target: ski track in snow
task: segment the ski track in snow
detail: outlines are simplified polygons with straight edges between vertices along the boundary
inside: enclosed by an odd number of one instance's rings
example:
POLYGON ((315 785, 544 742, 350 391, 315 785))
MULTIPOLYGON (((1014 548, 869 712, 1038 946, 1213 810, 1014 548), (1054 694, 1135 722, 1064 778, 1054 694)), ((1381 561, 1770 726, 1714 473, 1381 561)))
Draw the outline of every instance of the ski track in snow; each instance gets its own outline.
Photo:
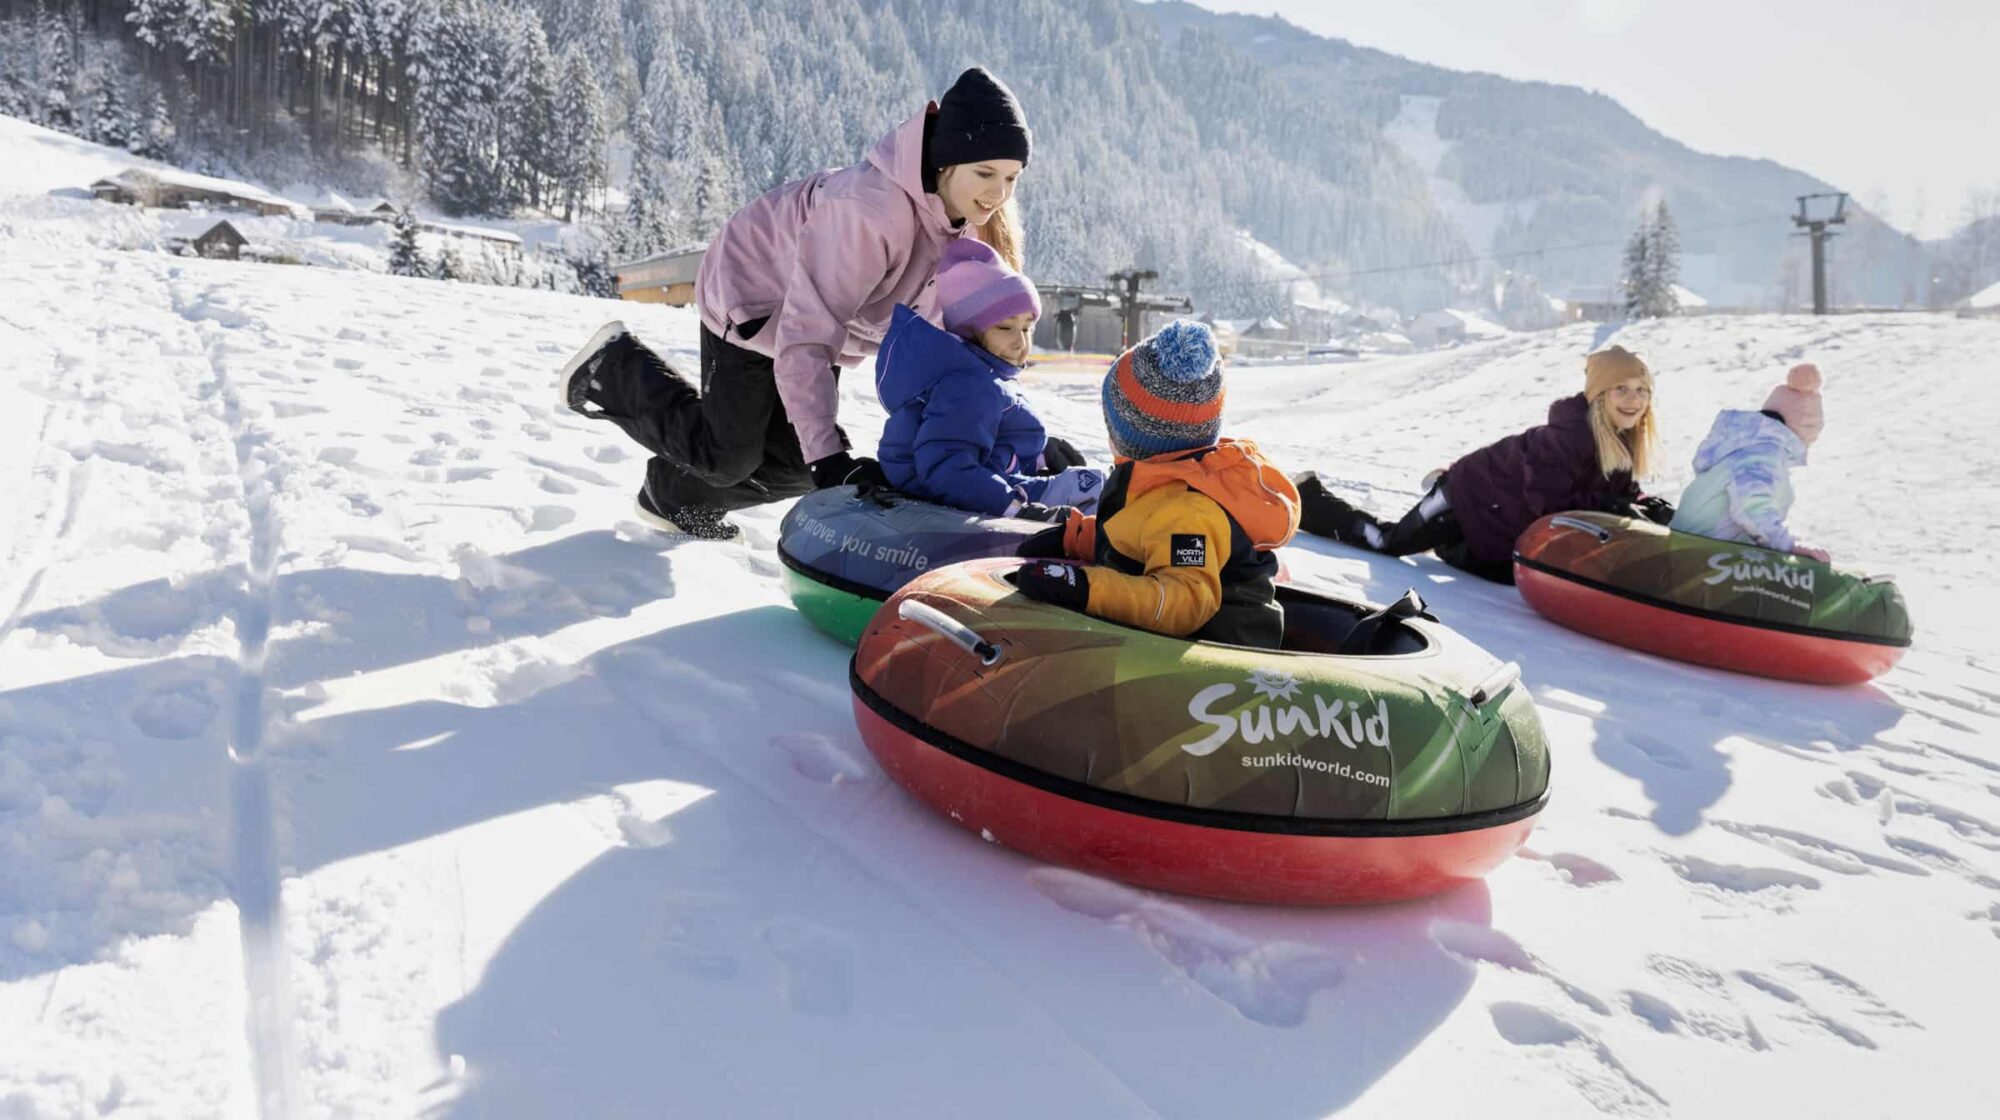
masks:
MULTIPOLYGON (((1499 1115, 1725 1115, 1745 1100, 1827 1113, 1894 1111, 1896 1084, 1927 1083, 1927 1108, 1964 1111, 1959 1069, 1985 1052, 1987 1033, 1964 999, 2000 939, 2000 674, 1978 623, 1993 526, 1947 503, 1999 474, 1987 448, 1910 467, 1878 454, 1884 443, 1917 444, 1954 378, 1972 379, 2000 344, 1991 325, 1899 316, 1646 324, 1619 333, 1661 365, 1670 494, 1713 409, 1687 386, 1752 404, 1784 362, 1811 355, 1829 370, 1829 432, 1799 480, 1801 534, 1906 581, 1920 635, 1903 666, 1869 687, 1817 690, 1676 665, 1552 628, 1506 589, 1472 584, 1431 560, 1391 561, 1304 539, 1285 558, 1298 581, 1384 600, 1417 586, 1449 624, 1522 665, 1555 751, 1555 798, 1525 850, 1480 887, 1404 906, 1300 912, 1161 896, 1032 862, 931 817, 877 770, 851 725, 841 651, 797 620, 769 551, 783 508, 750 511, 741 543, 661 538, 630 519, 643 455, 608 427, 549 411, 550 371, 601 319, 620 313, 683 360, 695 336, 686 313, 313 269, 185 261, 29 239, 0 276, 1 401, 14 417, 0 601, 0 918, 0 1111, 12 1115, 519 1115, 644 1113, 668 1099, 705 1114, 1415 1115, 1479 1104, 1499 1115), (1873 411, 1837 388, 1892 378, 1908 401, 1873 411)), ((1409 501, 1422 470, 1526 422, 1568 390, 1591 327, 1335 367, 1233 369, 1229 423, 1283 461, 1386 513, 1409 501)), ((1096 379, 1030 371, 1023 382, 1053 427, 1103 455, 1096 379)), ((863 377, 849 377, 842 415, 864 447, 880 422, 863 377)), ((36 199, 33 213, 94 222, 97 203, 36 199)), ((1980 395, 1957 404, 1975 426, 1996 409, 1980 395)))

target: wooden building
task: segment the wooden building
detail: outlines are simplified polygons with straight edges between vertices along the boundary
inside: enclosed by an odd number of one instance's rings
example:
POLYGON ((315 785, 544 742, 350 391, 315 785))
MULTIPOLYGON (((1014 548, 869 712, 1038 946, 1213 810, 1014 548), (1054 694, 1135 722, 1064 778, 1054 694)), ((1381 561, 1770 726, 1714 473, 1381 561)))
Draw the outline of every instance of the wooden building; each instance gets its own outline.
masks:
POLYGON ((309 215, 309 210, 247 184, 181 172, 132 168, 93 183, 90 189, 99 200, 146 207, 172 209, 213 208, 243 210, 266 216, 301 217, 309 215))
POLYGON ((192 241, 192 247, 196 254, 204 258, 234 260, 240 259, 242 251, 248 243, 247 239, 227 221, 221 221, 192 241))
POLYGON ((705 251, 705 245, 693 244, 678 247, 637 260, 613 265, 619 298, 639 302, 659 303, 674 306, 689 306, 695 302, 695 283, 705 251))

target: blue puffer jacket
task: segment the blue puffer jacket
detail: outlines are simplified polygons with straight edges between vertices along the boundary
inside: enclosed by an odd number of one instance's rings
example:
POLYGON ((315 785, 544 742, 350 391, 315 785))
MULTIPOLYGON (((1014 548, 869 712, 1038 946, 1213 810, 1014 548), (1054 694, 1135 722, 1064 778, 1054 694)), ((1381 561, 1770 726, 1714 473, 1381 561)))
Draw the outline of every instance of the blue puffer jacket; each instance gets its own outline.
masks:
POLYGON ((1023 489, 1046 444, 1046 430, 1021 399, 1014 382, 1018 369, 980 348, 925 321, 907 306, 897 305, 875 360, 878 399, 889 414, 878 449, 878 459, 891 485, 907 494, 984 514, 999 515, 1025 496, 1023 489))
POLYGON ((1784 522, 1794 499, 1788 471, 1806 462, 1806 444, 1784 423, 1758 412, 1723 410, 1699 448, 1693 463, 1697 474, 1683 492, 1671 528, 1718 539, 1754 544, 1780 551, 1790 551, 1796 543, 1784 522))

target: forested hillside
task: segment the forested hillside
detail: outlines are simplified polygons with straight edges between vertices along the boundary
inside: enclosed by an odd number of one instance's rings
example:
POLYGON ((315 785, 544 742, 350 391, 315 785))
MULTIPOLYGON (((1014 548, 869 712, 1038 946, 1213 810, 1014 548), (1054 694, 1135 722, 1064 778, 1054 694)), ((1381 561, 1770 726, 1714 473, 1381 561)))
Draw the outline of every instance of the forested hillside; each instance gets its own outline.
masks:
MULTIPOLYGON (((971 63, 987 65, 1016 89, 1036 130, 1035 160, 1021 191, 1031 270, 1040 279, 1088 283, 1132 264, 1159 270, 1159 287, 1189 292, 1203 309, 1237 315, 1281 310, 1289 292, 1247 252, 1236 231, 1247 230, 1336 293, 1411 310, 1454 302, 1503 269, 1534 276, 1550 292, 1614 279, 1618 247, 1649 200, 1664 197, 1682 222, 1686 282, 1716 299, 1751 305, 1798 298, 1802 254, 1786 220, 1793 196, 1829 186, 1772 162, 1705 156, 1653 131, 1607 97, 1571 88, 1453 72, 1309 34, 1277 20, 1216 15, 1187 4, 1089 0, 0 0, 0 112, 208 169, 427 198, 452 214, 542 211, 602 226, 606 253, 626 255, 703 237, 757 190, 817 168, 847 163, 971 63)), ((1836 298, 1895 304, 1925 297, 1916 243, 1860 213, 1836 248, 1836 298)))

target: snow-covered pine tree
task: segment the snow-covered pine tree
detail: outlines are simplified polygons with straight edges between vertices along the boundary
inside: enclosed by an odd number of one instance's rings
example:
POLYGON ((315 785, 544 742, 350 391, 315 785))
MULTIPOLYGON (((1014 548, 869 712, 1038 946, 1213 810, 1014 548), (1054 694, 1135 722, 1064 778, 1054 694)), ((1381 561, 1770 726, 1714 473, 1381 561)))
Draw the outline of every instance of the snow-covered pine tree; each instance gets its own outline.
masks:
POLYGON ((582 294, 603 298, 617 298, 616 276, 612 271, 601 246, 594 244, 588 250, 571 253, 568 258, 575 275, 577 284, 582 294))
POLYGON ((171 159, 174 147, 175 129, 164 95, 155 89, 150 98, 144 121, 135 133, 132 151, 142 157, 165 161, 171 159))
POLYGON ((1627 242, 1624 252, 1621 283, 1626 318, 1644 318, 1646 308, 1652 305, 1653 299, 1650 287, 1654 273, 1650 263, 1651 241, 1649 235, 1650 215, 1644 217, 1627 242))
POLYGON ((472 0, 443 0, 429 35, 418 82, 417 102, 421 107, 421 171, 431 197, 451 213, 488 212, 502 207, 506 197, 499 160, 498 64, 502 53, 497 48, 497 31, 486 11, 472 0))
POLYGON ((535 16, 525 11, 502 12, 495 24, 501 56, 495 69, 501 206, 522 202, 541 207, 551 191, 557 147, 554 136, 557 111, 555 65, 543 27, 535 16))
POLYGON ((1497 310, 1504 325, 1515 330, 1544 330, 1560 325, 1562 317, 1550 302, 1539 281, 1531 274, 1509 270, 1500 281, 1497 310))
POLYGON ((556 115, 556 169, 559 197, 565 220, 573 220, 578 211, 587 209, 590 197, 599 190, 605 177, 605 108, 594 70, 582 49, 573 45, 564 51, 559 72, 560 109, 556 115))
POLYGON ((0 116, 9 116, 26 119, 31 117, 31 101, 21 81, 14 73, 0 74, 0 116))
POLYGON ((735 193, 731 188, 726 162, 720 154, 710 154, 701 160, 695 183, 692 207, 696 234, 705 237, 711 235, 733 214, 735 193))
POLYGON ((74 133, 77 129, 79 116, 75 102, 75 71, 72 58, 73 40, 67 24, 58 22, 55 33, 44 38, 47 61, 44 72, 45 89, 42 99, 41 123, 56 130, 74 133))
POLYGON ((109 70, 101 73, 92 101, 91 123, 88 132, 90 138, 97 143, 116 148, 130 148, 135 138, 134 124, 122 94, 117 76, 109 70))
POLYGON ((673 243, 676 232, 672 208, 666 189, 660 161, 655 148, 650 114, 643 101, 635 105, 630 130, 632 142, 632 173, 627 185, 627 205, 618 240, 620 252, 628 258, 644 256, 665 249, 673 243))
POLYGON ((394 223, 389 255, 389 271, 392 275, 412 277, 425 277, 431 275, 431 270, 424 260, 418 241, 418 224, 410 207, 404 207, 398 210, 394 223))
POLYGON ((435 279, 442 281, 454 281, 466 278, 466 267, 456 248, 448 242, 440 250, 435 268, 432 274, 435 279))
POLYGON ((1644 317, 1669 317, 1680 313, 1679 297, 1675 289, 1678 283, 1680 248, 1676 224, 1663 198, 1654 210, 1647 232, 1648 242, 1647 257, 1648 279, 1647 290, 1652 299, 1644 317))

